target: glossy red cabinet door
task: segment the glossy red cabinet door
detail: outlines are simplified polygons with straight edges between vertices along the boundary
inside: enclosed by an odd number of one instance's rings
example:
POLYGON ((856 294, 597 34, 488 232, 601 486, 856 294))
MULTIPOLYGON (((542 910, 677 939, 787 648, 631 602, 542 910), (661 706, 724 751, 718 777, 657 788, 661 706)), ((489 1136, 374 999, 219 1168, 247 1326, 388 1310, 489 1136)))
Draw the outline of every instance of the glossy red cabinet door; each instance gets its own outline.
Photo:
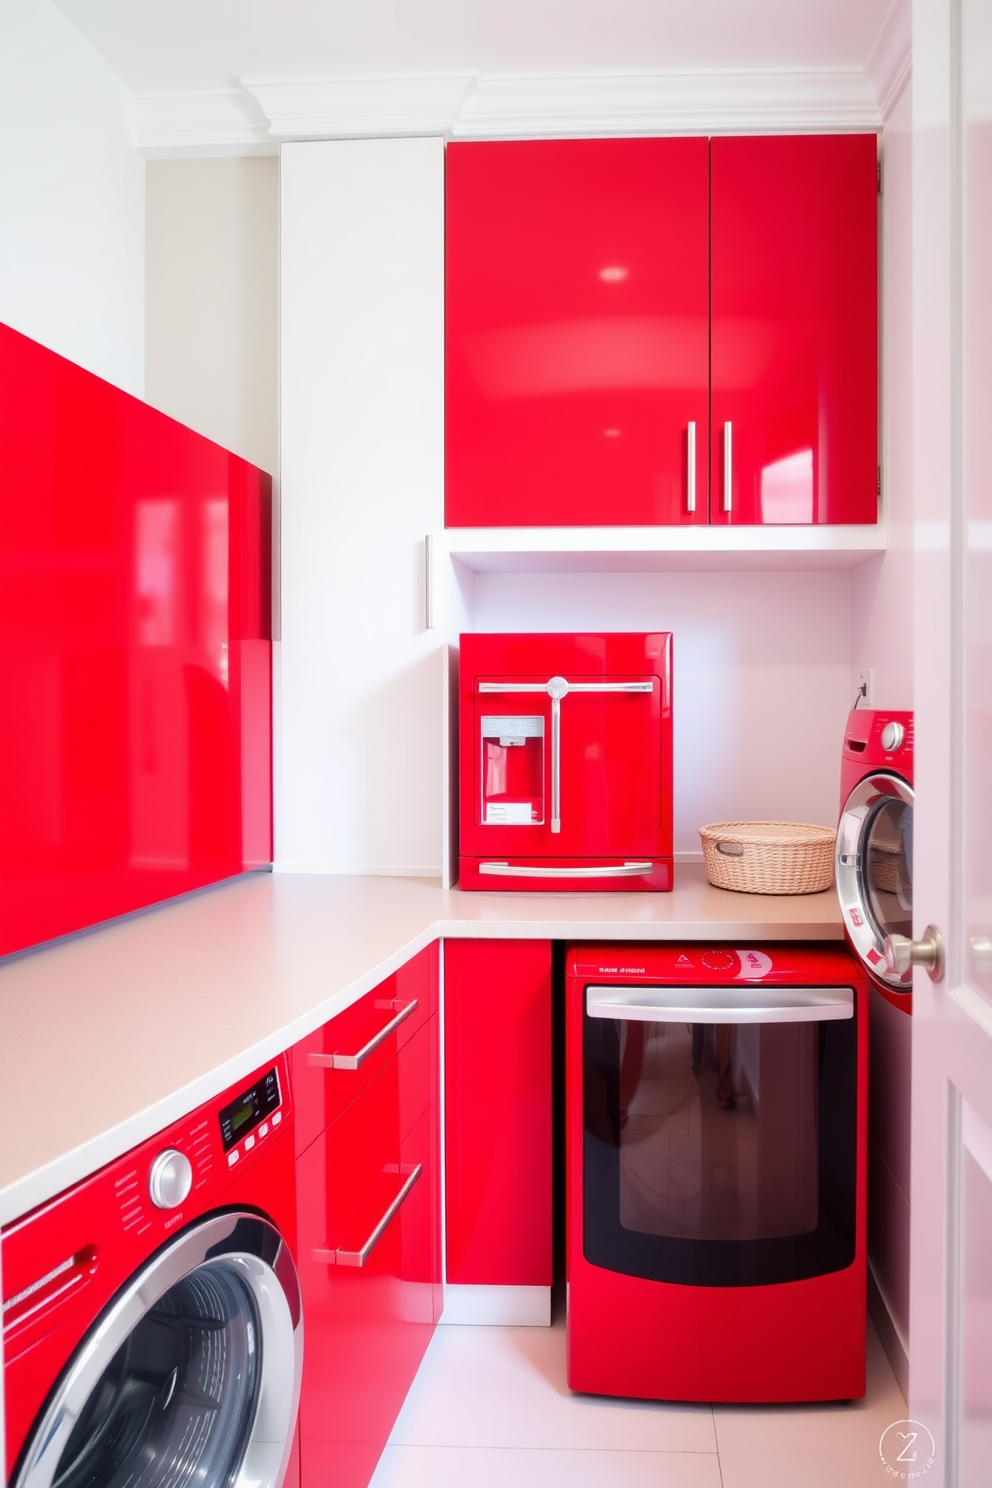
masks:
POLYGON ((438 1018, 431 1018, 297 1160, 300 1268, 306 1336, 301 1407, 301 1480, 322 1488, 366 1488, 440 1315, 439 1135, 437 1121, 438 1018))
POLYGON ((877 511, 877 203, 875 136, 716 138, 711 144, 712 274, 712 347, 711 520, 715 523, 875 523, 877 511))
POLYGON ((551 948, 550 941, 448 940, 445 944, 446 1229, 448 1283, 461 1284, 551 1286, 553 1278, 552 1237, 552 1013, 551 948))
POLYGON ((7 327, 0 327, 0 881, 0 953, 13 951, 271 861, 270 676, 270 477, 141 402, 7 327))
POLYGON ((446 173, 446 524, 452 526, 651 524, 707 521, 708 287, 708 141, 682 138, 459 143, 448 145, 446 173))

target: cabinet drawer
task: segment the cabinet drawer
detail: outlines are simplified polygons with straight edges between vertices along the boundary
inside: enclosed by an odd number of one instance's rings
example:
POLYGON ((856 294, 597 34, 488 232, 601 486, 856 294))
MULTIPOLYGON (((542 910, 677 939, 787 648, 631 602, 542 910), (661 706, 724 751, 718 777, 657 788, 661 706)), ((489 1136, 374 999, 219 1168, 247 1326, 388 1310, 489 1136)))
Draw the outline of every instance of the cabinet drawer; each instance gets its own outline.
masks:
POLYGON ((303 1152, 320 1132, 336 1119, 419 1031, 437 1009, 438 947, 436 941, 333 1020, 295 1046, 292 1053, 297 1155, 303 1152))
POLYGON ((307 1335, 301 1402, 303 1479, 330 1488, 365 1488, 418 1367, 440 1311, 440 1240, 437 1103, 430 1098, 436 1085, 437 1018, 433 1018, 298 1159, 299 1262, 307 1335))

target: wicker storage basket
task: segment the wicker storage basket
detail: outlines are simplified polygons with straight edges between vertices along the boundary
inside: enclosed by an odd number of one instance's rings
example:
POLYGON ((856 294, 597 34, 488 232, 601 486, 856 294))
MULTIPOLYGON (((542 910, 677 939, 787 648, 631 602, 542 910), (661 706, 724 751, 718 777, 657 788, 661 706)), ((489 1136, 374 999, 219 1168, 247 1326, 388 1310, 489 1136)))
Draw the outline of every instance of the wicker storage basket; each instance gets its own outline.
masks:
POLYGON ((709 882, 718 887, 742 892, 772 894, 803 894, 823 891, 832 884, 836 831, 816 824, 781 822, 725 822, 702 827, 700 833, 709 882))

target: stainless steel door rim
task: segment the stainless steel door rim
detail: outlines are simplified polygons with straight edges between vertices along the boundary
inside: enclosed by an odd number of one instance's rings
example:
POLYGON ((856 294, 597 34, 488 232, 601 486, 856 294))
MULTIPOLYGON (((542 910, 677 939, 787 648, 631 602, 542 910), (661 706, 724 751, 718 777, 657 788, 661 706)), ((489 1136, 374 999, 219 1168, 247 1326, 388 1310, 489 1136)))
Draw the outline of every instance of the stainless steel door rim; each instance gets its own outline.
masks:
MULTIPOLYGON (((913 789, 900 776, 884 771, 877 771, 866 777, 855 787, 844 806, 838 826, 835 863, 837 891, 845 929, 856 952, 874 976, 897 991, 910 992, 912 984, 912 969, 900 972, 885 965, 885 941, 891 935, 903 932, 903 926, 885 922, 878 911, 878 886, 871 877, 878 869, 872 861, 871 841, 873 828, 886 808, 895 808, 909 813, 910 823, 915 799, 913 789)), ((903 914, 911 915, 911 900, 908 908, 900 903, 903 914)))

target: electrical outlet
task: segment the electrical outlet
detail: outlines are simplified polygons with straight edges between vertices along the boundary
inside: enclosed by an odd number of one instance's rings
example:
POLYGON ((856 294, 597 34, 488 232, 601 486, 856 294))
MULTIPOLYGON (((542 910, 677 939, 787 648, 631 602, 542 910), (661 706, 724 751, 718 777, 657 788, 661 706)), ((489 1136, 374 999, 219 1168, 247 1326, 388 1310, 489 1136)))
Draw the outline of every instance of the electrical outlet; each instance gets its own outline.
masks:
POLYGON ((873 669, 860 670, 857 676, 858 689, 855 706, 861 708, 874 707, 874 676, 873 669))

